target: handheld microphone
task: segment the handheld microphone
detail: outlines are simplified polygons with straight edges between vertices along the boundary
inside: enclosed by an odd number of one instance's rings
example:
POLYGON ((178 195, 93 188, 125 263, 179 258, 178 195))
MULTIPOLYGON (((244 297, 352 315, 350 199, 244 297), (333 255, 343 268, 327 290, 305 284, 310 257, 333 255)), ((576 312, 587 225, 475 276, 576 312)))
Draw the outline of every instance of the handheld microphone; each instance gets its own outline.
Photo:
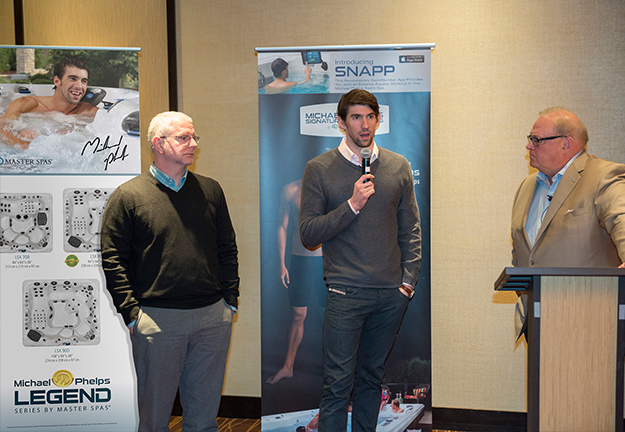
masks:
MULTIPOLYGON (((362 158, 362 163, 361 167, 362 169, 361 171, 363 175, 366 174, 370 174, 371 172, 370 160, 371 156, 371 150, 368 148, 363 148, 360 153, 362 158)), ((370 179, 365 179, 365 183, 366 182, 370 181, 370 179)))

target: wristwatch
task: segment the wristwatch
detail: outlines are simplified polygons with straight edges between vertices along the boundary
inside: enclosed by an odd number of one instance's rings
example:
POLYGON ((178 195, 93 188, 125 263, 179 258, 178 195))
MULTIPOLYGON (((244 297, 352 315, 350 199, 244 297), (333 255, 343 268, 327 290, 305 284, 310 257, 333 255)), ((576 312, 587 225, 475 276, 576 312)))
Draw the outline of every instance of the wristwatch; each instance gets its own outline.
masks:
POLYGON ((414 295, 415 291, 415 290, 411 285, 404 283, 402 283, 401 287, 400 285, 400 290, 405 293, 408 297, 410 299, 412 299, 414 295))

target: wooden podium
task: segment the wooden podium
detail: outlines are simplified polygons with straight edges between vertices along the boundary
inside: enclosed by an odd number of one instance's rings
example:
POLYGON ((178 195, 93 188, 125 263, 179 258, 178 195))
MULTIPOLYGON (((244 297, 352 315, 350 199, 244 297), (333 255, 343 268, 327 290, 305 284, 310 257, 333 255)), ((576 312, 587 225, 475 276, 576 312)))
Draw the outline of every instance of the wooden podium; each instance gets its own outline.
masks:
POLYGON ((543 431, 623 431, 625 331, 625 269, 607 268, 527 268, 506 267, 495 284, 495 290, 515 291, 527 294, 528 353, 527 430, 532 432, 543 431))

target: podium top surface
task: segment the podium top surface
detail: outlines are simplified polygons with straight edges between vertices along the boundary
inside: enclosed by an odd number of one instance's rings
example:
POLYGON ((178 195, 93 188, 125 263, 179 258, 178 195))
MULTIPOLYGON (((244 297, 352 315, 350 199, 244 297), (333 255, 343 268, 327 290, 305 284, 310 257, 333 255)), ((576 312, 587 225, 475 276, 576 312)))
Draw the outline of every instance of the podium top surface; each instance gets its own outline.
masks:
POLYGON ((526 291, 531 283, 533 276, 573 276, 598 277, 602 276, 609 277, 625 277, 625 268, 601 267, 602 268, 591 267, 587 268, 573 267, 505 267, 495 283, 495 290, 516 291, 526 291))

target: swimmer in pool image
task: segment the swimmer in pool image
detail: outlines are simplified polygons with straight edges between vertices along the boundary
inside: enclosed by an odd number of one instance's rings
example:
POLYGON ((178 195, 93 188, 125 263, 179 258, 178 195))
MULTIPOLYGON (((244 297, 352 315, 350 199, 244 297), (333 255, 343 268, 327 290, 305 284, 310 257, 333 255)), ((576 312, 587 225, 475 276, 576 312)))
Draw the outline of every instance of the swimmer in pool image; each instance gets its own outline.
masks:
POLYGON ((277 58, 272 62, 271 67, 272 71, 275 78, 274 81, 268 84, 264 87, 265 91, 265 94, 273 94, 284 93, 288 91, 294 86, 308 82, 310 79, 312 69, 306 62, 304 70, 305 76, 304 81, 299 82, 291 81, 287 81, 289 75, 288 66, 290 64, 281 58, 277 58))
POLYGON ((66 115, 73 115, 82 116, 92 122, 98 108, 90 103, 81 101, 86 94, 89 74, 89 66, 85 61, 70 57, 62 60, 55 66, 53 79, 55 92, 53 96, 29 96, 16 99, 8 106, 7 110, 0 118, 0 140, 5 144, 16 146, 26 149, 32 140, 37 137, 38 133, 30 129, 14 130, 8 126, 8 121, 18 119, 22 114, 31 113, 59 112, 66 115))

